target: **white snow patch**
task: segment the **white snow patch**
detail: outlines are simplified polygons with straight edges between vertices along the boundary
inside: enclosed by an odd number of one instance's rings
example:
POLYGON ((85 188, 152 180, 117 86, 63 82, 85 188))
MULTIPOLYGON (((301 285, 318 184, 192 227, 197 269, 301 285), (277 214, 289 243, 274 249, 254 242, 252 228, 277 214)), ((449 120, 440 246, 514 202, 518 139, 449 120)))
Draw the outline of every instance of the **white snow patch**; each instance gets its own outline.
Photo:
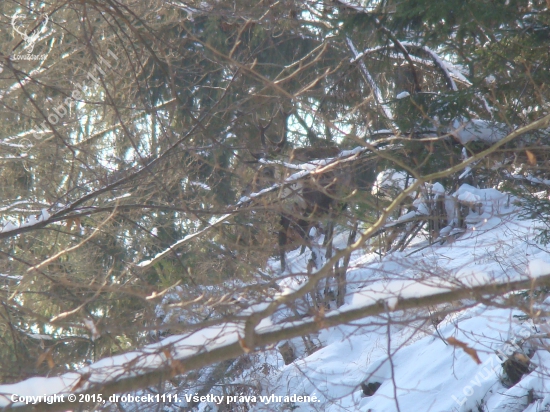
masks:
POLYGON ((508 135, 509 131, 508 127, 504 124, 491 121, 475 119, 469 121, 463 118, 453 120, 451 135, 455 136, 462 144, 466 144, 472 141, 482 141, 488 144, 492 144, 501 140, 508 135))

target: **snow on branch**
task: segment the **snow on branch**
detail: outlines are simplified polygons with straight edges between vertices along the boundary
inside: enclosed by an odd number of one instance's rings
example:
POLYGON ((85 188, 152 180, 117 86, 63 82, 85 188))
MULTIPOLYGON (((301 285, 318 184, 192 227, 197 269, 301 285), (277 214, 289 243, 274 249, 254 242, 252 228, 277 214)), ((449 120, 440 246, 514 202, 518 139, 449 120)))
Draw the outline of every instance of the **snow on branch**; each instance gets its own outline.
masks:
POLYGON ((164 250, 160 252, 151 259, 146 260, 141 262, 136 265, 143 269, 148 267, 152 265, 170 253, 175 251, 179 247, 184 244, 210 230, 216 227, 231 217, 233 213, 228 213, 215 220, 204 228, 196 232, 186 236, 173 244, 169 246, 164 250))
MULTIPOLYGON (((30 216, 25 223, 17 226, 10 222, 5 226, 0 228, 0 239, 11 237, 23 233, 33 230, 42 228, 50 224, 62 220, 70 219, 70 213, 75 211, 77 207, 84 203, 97 197, 102 194, 110 191, 124 184, 129 182, 147 172, 155 165, 161 161, 170 151, 180 143, 182 139, 180 139, 161 155, 149 161, 139 169, 103 187, 89 193, 66 205, 62 205, 57 211, 53 212, 54 206, 47 210, 43 210, 40 216, 30 216)), ((119 198, 126 197, 125 195, 117 197, 119 198)))
POLYGON ((359 53, 356 48, 352 41, 349 37, 346 37, 346 42, 349 48, 354 55, 355 56, 355 60, 359 62, 359 67, 362 73, 370 87, 373 92, 376 102, 381 105, 383 111, 386 117, 390 120, 394 119, 393 113, 389 106, 383 103, 384 99, 380 90, 374 79, 368 70, 364 62, 358 58, 359 53))
MULTIPOLYGON (((416 49, 421 50, 429 56, 437 67, 441 70, 448 84, 449 88, 453 91, 458 91, 454 78, 458 79, 462 82, 471 85, 471 83, 455 66, 441 58, 435 51, 426 46, 404 41, 400 41, 392 35, 390 31, 386 28, 375 18, 376 25, 387 34, 393 42, 393 46, 382 46, 375 48, 368 49, 360 53, 355 50, 354 51, 355 58, 351 61, 353 62, 357 61, 369 53, 380 51, 386 48, 395 48, 402 52, 406 60, 407 60, 411 63, 410 57, 407 56, 408 52, 406 49, 416 49)), ((368 14, 368 11, 363 7, 344 0, 338 0, 339 3, 346 7, 354 10, 360 13, 368 14)), ((345 38, 349 46, 351 41, 349 38, 345 38)))
MULTIPOLYGON (((440 69, 444 76, 448 84, 449 88, 453 91, 459 91, 449 69, 452 65, 439 57, 439 55, 428 47, 408 42, 402 42, 401 44, 406 47, 411 48, 415 48, 421 50, 430 56, 436 66, 440 69)), ((464 82, 472 84, 457 70, 452 67, 453 75, 455 76, 459 75, 464 82)))
POLYGON ((242 197, 236 204, 229 208, 228 213, 216 219, 203 229, 184 237, 157 254, 153 258, 138 263, 137 266, 143 269, 148 267, 155 263, 184 244, 214 228, 221 224, 242 208, 265 195, 273 192, 283 187, 291 185, 299 180, 318 173, 323 173, 341 163, 349 162, 355 160, 362 154, 371 150, 362 146, 351 150, 343 151, 334 158, 321 159, 315 160, 299 165, 276 161, 260 160, 260 163, 268 165, 281 165, 293 169, 301 170, 284 179, 281 183, 277 183, 258 192, 242 197))
POLYGON ((354 58, 350 59, 350 63, 354 63, 366 56, 374 53, 386 50, 392 47, 393 46, 391 46, 385 45, 372 48, 365 49, 364 51, 354 56, 354 58))
MULTIPOLYGON (((422 51, 430 56, 429 60, 423 57, 419 57, 414 54, 414 50, 410 50, 410 59, 414 62, 427 66, 434 67, 437 67, 444 72, 442 73, 450 85, 449 76, 453 81, 457 81, 470 87, 472 84, 461 72, 459 68, 436 54, 439 57, 437 61, 433 59, 431 54, 426 51, 427 47, 404 41, 400 44, 411 49, 415 48, 422 51)), ((350 59, 350 63, 354 63, 358 60, 368 55, 385 50, 396 48, 394 44, 365 49, 354 58, 350 59)), ((432 49, 429 50, 434 53, 432 49)), ((452 86, 449 87, 453 90, 452 86)))
MULTIPOLYGON (((26 219, 26 221, 19 225, 16 225, 9 221, 2 227, 0 227, 0 239, 8 237, 34 229, 40 228, 45 226, 50 223, 50 214, 47 209, 43 209, 39 215, 32 215, 26 219)), ((9 205, 4 208, 0 209, 0 211, 8 209, 14 205, 9 205)))
POLYGON ((464 145, 471 141, 481 141, 487 144, 493 144, 499 141, 505 137, 510 133, 510 129, 506 124, 490 121, 476 119, 468 120, 462 117, 454 120, 453 121, 450 133, 453 136, 464 145))

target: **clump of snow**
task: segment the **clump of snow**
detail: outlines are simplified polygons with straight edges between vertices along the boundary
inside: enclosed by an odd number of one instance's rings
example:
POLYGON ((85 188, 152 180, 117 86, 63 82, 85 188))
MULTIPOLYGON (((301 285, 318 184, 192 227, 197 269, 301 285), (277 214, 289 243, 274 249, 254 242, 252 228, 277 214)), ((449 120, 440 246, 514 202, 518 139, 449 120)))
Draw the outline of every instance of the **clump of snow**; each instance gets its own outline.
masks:
POLYGON ((509 131, 508 127, 506 125, 492 121, 481 120, 477 119, 469 120, 462 118, 453 120, 451 134, 455 137, 463 144, 473 141, 482 141, 488 144, 492 144, 498 142, 508 135, 509 131))
POLYGON ((30 215, 21 225, 17 225, 9 221, 2 227, 0 227, 0 233, 4 233, 15 230, 21 228, 33 226, 39 223, 47 220, 50 218, 50 214, 48 210, 44 208, 40 212, 40 214, 36 215, 30 215))
POLYGON ((15 225, 11 222, 9 221, 2 227, 1 232, 8 232, 14 230, 18 228, 19 227, 15 225))
POLYGON ((206 184, 201 182, 195 181, 190 181, 189 184, 195 186, 197 186, 205 190, 209 191, 212 189, 206 184))
POLYGON ((38 220, 43 220, 41 221, 48 220, 50 218, 50 214, 47 209, 42 209, 41 212, 41 218, 38 220))
POLYGON ((528 271, 531 277, 536 277, 548 275, 550 274, 550 263, 544 260, 539 259, 535 259, 530 261, 528 267, 528 271))
POLYGON ((395 191, 403 191, 415 181, 415 179, 405 172, 401 171, 397 171, 392 169, 387 169, 377 175, 377 177, 372 189, 372 195, 379 195, 384 194, 390 191, 390 195, 393 195, 395 191))
POLYGON ((460 193, 458 196, 458 200, 463 201, 461 202, 471 203, 473 204, 478 202, 482 199, 478 196, 468 191, 466 192, 460 193))
POLYGON ((433 193, 437 194, 438 195, 444 195, 445 193, 445 189, 443 185, 441 183, 437 182, 433 184, 431 189, 433 193))

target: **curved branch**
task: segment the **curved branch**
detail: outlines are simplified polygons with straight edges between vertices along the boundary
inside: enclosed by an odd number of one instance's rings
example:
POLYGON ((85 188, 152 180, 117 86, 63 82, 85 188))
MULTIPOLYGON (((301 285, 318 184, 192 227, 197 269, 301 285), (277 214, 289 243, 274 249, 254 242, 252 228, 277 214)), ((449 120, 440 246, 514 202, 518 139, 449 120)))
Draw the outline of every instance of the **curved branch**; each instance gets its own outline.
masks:
POLYGON ((372 91, 374 96, 377 103, 381 105, 383 111, 386 117, 391 121, 395 118, 390 107, 383 103, 383 98, 380 89, 376 83, 374 79, 368 70, 364 62, 358 59, 359 53, 355 46, 350 38, 346 36, 346 42, 349 48, 354 55, 355 60, 359 60, 359 66, 362 73, 365 79, 369 85, 372 91))
POLYGON ((397 39, 393 33, 380 22, 378 18, 374 18, 375 23, 379 30, 383 32, 393 43, 395 48, 401 52, 403 56, 407 61, 411 71, 413 78, 415 86, 415 92, 422 92, 417 72, 413 62, 404 44, 397 39))
POLYGON ((444 76, 447 82, 449 89, 453 91, 459 91, 454 80, 444 61, 432 50, 426 46, 419 45, 412 43, 407 42, 403 42, 402 45, 403 46, 411 48, 416 48, 423 51, 425 53, 430 56, 436 67, 438 67, 444 76))

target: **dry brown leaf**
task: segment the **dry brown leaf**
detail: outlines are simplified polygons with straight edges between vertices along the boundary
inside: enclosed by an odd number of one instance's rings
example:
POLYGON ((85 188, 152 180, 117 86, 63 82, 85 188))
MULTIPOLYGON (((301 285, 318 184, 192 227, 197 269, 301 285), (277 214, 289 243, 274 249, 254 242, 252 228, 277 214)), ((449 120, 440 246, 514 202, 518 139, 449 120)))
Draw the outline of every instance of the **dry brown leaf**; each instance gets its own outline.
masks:
POLYGON ((457 339, 453 337, 449 337, 447 340, 448 343, 453 346, 458 347, 464 350, 477 364, 481 364, 482 363, 477 354, 477 351, 474 349, 469 347, 466 343, 462 342, 457 339))
POLYGON ((171 377, 176 376, 182 374, 186 372, 183 362, 182 362, 178 360, 172 360, 170 363, 171 373, 171 377))
POLYGON ((316 313, 314 319, 315 323, 318 324, 321 329, 323 329, 326 327, 325 316, 325 308, 322 304, 316 313))
POLYGON ((169 349, 165 348, 163 348, 162 351, 166 358, 168 359, 172 359, 172 355, 169 349))
POLYGON ((55 365, 52 354, 53 350, 53 346, 41 354, 38 358, 36 365, 38 368, 45 360, 48 364, 48 366, 51 370, 55 365))
POLYGON ((241 347, 245 353, 250 353, 251 349, 247 346, 245 341, 238 333, 238 340, 241 347))
POLYGON ((537 164, 537 160, 536 157, 531 151, 527 150, 526 151, 527 158, 528 160, 528 164, 532 166, 534 166, 537 164))
POLYGON ((76 384, 75 384, 71 390, 73 392, 80 388, 88 381, 91 376, 91 373, 84 373, 86 374, 82 374, 80 378, 76 384))
POLYGON ((514 353, 514 358, 518 361, 527 365, 531 362, 530 361, 529 357, 524 354, 520 353, 516 353, 515 355, 514 353))
POLYGON ((67 231, 72 233, 76 232, 76 233, 80 232, 81 226, 81 221, 79 217, 71 217, 66 220, 66 223, 67 231), (72 227, 75 226, 74 228, 72 227))

